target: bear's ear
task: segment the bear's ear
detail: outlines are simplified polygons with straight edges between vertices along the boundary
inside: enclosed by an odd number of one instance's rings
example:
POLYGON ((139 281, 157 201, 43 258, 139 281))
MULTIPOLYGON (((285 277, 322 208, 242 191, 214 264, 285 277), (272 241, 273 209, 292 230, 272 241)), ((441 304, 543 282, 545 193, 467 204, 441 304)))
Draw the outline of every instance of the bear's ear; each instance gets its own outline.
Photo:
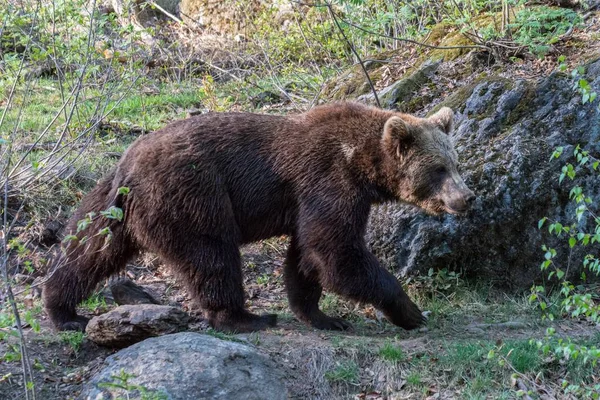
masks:
POLYGON ((440 110, 428 118, 432 122, 438 126, 445 134, 450 134, 453 128, 454 118, 454 113, 451 108, 446 107, 442 107, 440 110))
POLYGON ((381 141, 384 147, 389 153, 401 159, 405 151, 411 146, 414 139, 407 126, 404 120, 397 116, 392 116, 385 123, 381 141))

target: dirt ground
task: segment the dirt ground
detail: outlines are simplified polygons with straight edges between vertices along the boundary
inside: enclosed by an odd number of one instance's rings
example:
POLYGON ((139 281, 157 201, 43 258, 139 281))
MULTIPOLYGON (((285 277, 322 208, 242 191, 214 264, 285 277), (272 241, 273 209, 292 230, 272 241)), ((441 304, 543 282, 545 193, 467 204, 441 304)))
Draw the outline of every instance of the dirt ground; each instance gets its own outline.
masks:
MULTIPOLYGON (((127 276, 156 294, 163 304, 177 305, 196 316, 190 329, 215 335, 227 339, 242 340, 270 355, 285 373, 290 397, 296 399, 337 399, 512 398, 510 384, 498 381, 505 373, 501 371, 492 377, 490 387, 479 390, 472 383, 478 380, 486 381, 485 355, 474 345, 484 350, 505 343, 525 343, 530 338, 542 338, 548 325, 575 338, 600 338, 600 329, 587 324, 570 321, 543 322, 522 295, 507 295, 490 288, 479 288, 456 279, 452 288, 445 284, 435 292, 425 289, 425 282, 413 279, 409 281, 408 291, 430 313, 428 327, 410 333, 390 324, 372 307, 349 303, 329 293, 322 298, 321 308, 329 314, 345 318, 355 326, 351 332, 325 332, 312 329, 294 319, 288 307, 282 280, 282 266, 287 242, 285 238, 276 238, 243 248, 246 292, 249 308, 256 313, 275 312, 280 316, 277 328, 252 334, 222 335, 210 331, 200 317, 192 312, 190 298, 157 259, 147 256, 128 266, 127 276), (460 368, 453 363, 464 364, 460 368)), ((39 299, 34 299, 31 308, 36 314, 40 327, 25 327, 29 356, 34 369, 35 386, 41 399, 75 399, 86 380, 91 377, 105 358, 116 350, 101 347, 86 339, 82 340, 54 332, 40 305, 39 299)), ((20 361, 5 357, 16 351, 17 338, 10 336, 0 342, 0 353, 5 355, 0 364, 0 398, 10 400, 23 398, 23 382, 20 361)), ((112 307, 110 296, 103 300, 101 294, 79 311, 89 316, 101 313, 112 307)))

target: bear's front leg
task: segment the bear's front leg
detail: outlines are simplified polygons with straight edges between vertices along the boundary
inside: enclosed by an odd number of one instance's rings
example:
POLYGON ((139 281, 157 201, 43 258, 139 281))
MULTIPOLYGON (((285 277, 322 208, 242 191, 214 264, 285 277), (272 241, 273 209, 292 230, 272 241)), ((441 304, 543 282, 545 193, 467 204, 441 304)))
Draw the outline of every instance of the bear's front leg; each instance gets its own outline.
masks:
POLYGON ((414 329, 425 323, 425 318, 415 303, 411 301, 395 277, 381 266, 373 254, 367 249, 364 239, 364 234, 370 209, 369 199, 362 193, 351 187, 340 187, 334 185, 331 189, 327 187, 307 193, 301 204, 296 238, 301 255, 300 271, 304 273, 313 272, 318 278, 320 285, 329 290, 344 297, 358 302, 371 304, 383 312, 391 322, 405 329, 414 329))
POLYGON ((340 245, 334 250, 319 253, 322 255, 312 255, 322 259, 322 269, 320 275, 323 285, 328 289, 346 298, 363 303, 370 303, 383 312, 386 317, 394 324, 408 330, 417 328, 425 323, 426 319, 416 304, 410 300, 395 277, 381 266, 375 257, 368 251, 364 245, 355 243, 348 246, 340 245))

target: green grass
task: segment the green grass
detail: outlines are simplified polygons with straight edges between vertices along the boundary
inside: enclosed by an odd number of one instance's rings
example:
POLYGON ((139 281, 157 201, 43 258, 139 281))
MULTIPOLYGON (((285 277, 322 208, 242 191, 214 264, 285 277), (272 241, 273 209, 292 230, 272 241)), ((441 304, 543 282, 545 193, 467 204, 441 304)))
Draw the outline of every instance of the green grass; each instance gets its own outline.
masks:
POLYGON ((211 336, 221 340, 224 340, 232 342, 244 343, 244 341, 239 339, 233 335, 225 333, 215 330, 211 328, 211 329, 206 330, 204 333, 211 336))
POLYGON ((357 382, 359 378, 359 368, 358 364, 354 361, 348 361, 338 362, 337 365, 325 373, 325 377, 328 381, 338 383, 347 383, 352 384, 357 382))
POLYGON ((400 346, 389 343, 385 343, 379 350, 378 355, 383 359, 387 361, 394 362, 401 362, 406 359, 406 355, 400 346))
POLYGON ((73 351, 76 355, 78 353, 84 340, 85 336, 84 332, 70 331, 59 332, 59 337, 62 343, 67 344, 73 351))
POLYGON ((422 380, 422 376, 419 372, 415 371, 411 371, 407 376, 406 379, 406 383, 409 385, 414 387, 418 389, 422 388, 424 384, 422 380))
MULTIPOLYGON (((117 121, 125 125, 136 125, 148 130, 158 129, 171 120, 185 116, 185 110, 202 106, 202 94, 195 83, 189 81, 186 85, 170 84, 159 84, 157 89, 152 93, 142 94, 143 87, 134 88, 119 102, 120 97, 124 93, 114 93, 110 99, 101 99, 102 108, 106 105, 106 111, 113 110, 106 117, 106 121, 117 121)), ((57 81, 52 80, 40 79, 32 82, 30 92, 19 91, 14 98, 12 106, 8 112, 0 132, 5 135, 13 130, 20 116, 19 131, 23 139, 32 139, 49 125, 57 114, 60 114, 44 141, 52 141, 56 139, 66 120, 65 116, 70 114, 70 104, 63 113, 60 110, 63 102, 57 81)), ((98 97, 102 94, 95 88, 86 88, 80 96, 80 101, 71 121, 73 130, 77 131, 77 127, 87 124, 98 103, 98 97)), ((1 98, 7 98, 8 94, 7 86, 10 82, 4 81, 0 86, 4 94, 1 98)))
MULTIPOLYGON (((159 94, 151 94, 145 95, 133 94, 125 99, 115 107, 110 118, 118 121, 140 126, 147 130, 155 130, 160 128, 172 120, 184 117, 186 109, 198 108, 202 107, 202 96, 196 87, 162 86, 159 94)), ((109 107, 116 106, 113 102, 109 107)))
POLYGON ((81 307, 88 311, 93 313, 101 309, 107 308, 106 302, 101 292, 97 292, 80 304, 80 308, 81 307))

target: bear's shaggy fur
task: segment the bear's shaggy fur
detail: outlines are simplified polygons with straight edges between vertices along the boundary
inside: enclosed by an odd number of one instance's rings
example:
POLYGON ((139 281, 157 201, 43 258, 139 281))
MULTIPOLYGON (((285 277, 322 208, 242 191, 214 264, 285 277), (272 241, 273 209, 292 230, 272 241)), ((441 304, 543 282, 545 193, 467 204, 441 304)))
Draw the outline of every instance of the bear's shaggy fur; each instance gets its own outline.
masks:
POLYGON ((280 116, 239 113, 211 113, 175 122, 158 131, 139 138, 126 152, 114 170, 85 197, 69 224, 68 232, 77 236, 54 262, 54 270, 44 287, 44 302, 49 316, 58 329, 85 329, 86 319, 76 314, 76 305, 90 295, 99 282, 124 268, 128 260, 141 250, 154 252, 175 271, 198 301, 210 324, 217 329, 233 331, 252 331, 275 325, 276 315, 257 316, 245 310, 239 245, 278 235, 289 235, 291 240, 285 265, 285 281, 291 309, 299 319, 319 329, 347 329, 350 325, 343 320, 326 316, 318 307, 323 288, 355 301, 373 304, 393 323, 408 330, 425 322, 419 309, 408 297, 395 277, 381 266, 368 250, 363 238, 371 204, 397 199, 415 205, 432 214, 465 212, 473 195, 457 173, 457 157, 449 139, 454 114, 445 107, 428 120, 351 103, 339 103, 318 107, 304 114, 280 116), (122 221, 104 218, 98 213, 112 206, 122 208, 124 215, 122 221), (87 227, 77 233, 77 224, 91 212, 95 213, 87 227), (108 226, 113 237, 109 240, 98 232, 108 226), (120 186, 129 188, 129 194, 120 193, 120 186))

